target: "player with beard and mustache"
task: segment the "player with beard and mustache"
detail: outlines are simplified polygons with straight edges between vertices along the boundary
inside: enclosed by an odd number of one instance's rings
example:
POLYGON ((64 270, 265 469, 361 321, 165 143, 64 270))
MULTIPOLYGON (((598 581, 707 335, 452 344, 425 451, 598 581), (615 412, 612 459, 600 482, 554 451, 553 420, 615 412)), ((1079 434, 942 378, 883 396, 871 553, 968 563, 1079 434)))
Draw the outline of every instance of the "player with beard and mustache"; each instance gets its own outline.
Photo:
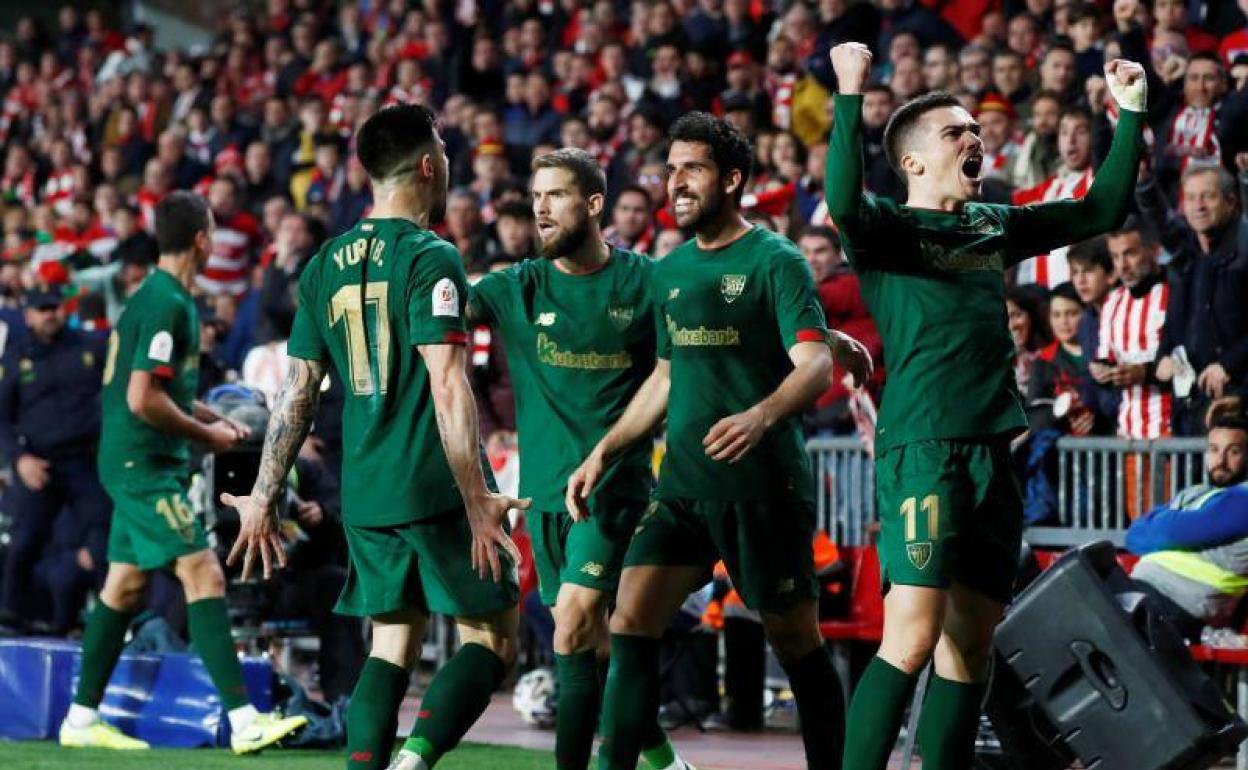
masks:
POLYGON ((1122 110, 1110 151, 1085 197, 1025 207, 980 203, 984 158, 979 126, 953 95, 939 91, 913 99, 894 112, 884 135, 889 162, 906 183, 906 204, 862 192, 862 96, 871 70, 871 52, 862 44, 846 43, 831 49, 831 60, 839 85, 825 181, 829 213, 841 233, 845 255, 859 277, 863 297, 877 322, 890 363, 875 441, 875 486, 881 525, 878 550, 885 587, 883 641, 856 688, 846 729, 845 770, 884 770, 919 673, 933 659, 935 666, 916 733, 926 770, 963 770, 970 767, 994 632, 1014 583, 1023 526, 1022 499, 1011 461, 1010 442, 1028 425, 1011 365, 1014 349, 1006 324, 1004 271, 1024 258, 1110 231, 1125 219, 1135 184, 1146 92, 1142 67, 1120 59, 1105 64, 1107 86, 1122 110))
POLYGON ((745 221, 740 204, 753 156, 748 140, 729 122, 694 111, 677 120, 669 133, 668 188, 677 223, 696 235, 654 266, 651 287, 657 330, 657 360, 653 371, 619 418, 568 481, 567 506, 575 520, 587 517, 601 484, 616 474, 624 458, 645 447, 665 414, 668 418, 667 451, 657 489, 625 556, 616 609, 611 618, 611 662, 604 699, 603 740, 598 766, 602 770, 632 770, 659 698, 659 637, 687 595, 707 582, 714 564, 722 558, 746 606, 760 610, 763 625, 794 690, 809 768, 831 770, 839 766, 844 710, 839 683, 817 627, 812 542, 815 530, 814 480, 799 417, 828 386, 834 358, 862 384, 869 375, 871 360, 862 345, 827 328, 810 269, 792 241, 745 221))
POLYGON ((368 119, 357 134, 357 157, 370 177, 375 203, 370 215, 342 235, 326 242, 301 273, 298 307, 288 345, 289 373, 270 417, 256 482, 247 497, 222 496, 222 502, 240 510, 240 532, 229 561, 244 555, 242 578, 248 579, 258 550, 266 579, 274 562, 285 564, 275 504, 312 423, 326 372, 331 364, 344 382, 342 516, 351 570, 334 611, 373 619, 372 649, 360 675, 346 717, 348 770, 386 768, 397 729, 397 715, 420 651, 429 614, 455 616, 461 647, 437 672, 424 695, 411 736, 390 767, 405 770, 427 770, 456 745, 481 714, 515 658, 518 621, 516 567, 520 557, 507 532, 508 510, 529 504, 497 493, 481 452, 476 409, 465 371, 467 329, 462 310, 468 287, 458 250, 429 231, 445 214, 448 171, 445 150, 432 113, 421 105, 402 105, 381 110, 368 119))
MULTIPOLYGON (((606 608, 614 599, 625 551, 649 498, 651 450, 647 441, 634 446, 612 469, 604 488, 589 501, 588 515, 575 521, 564 504, 566 478, 622 413, 655 366, 656 334, 648 283, 655 264, 647 257, 605 243, 599 225, 605 203, 605 177, 596 159, 580 149, 566 148, 537 157, 533 162, 532 196, 541 256, 485 276, 473 287, 467 309, 468 325, 490 324, 502 337, 516 395, 521 466, 520 493, 535 502, 528 520, 543 602, 554 610, 556 671, 559 682, 555 753, 557 770, 584 770, 588 765, 601 702, 600 666, 607 653, 606 608)), ((657 708, 649 711, 641 746, 653 770, 683 770, 688 767, 677 757, 657 721, 657 708)))

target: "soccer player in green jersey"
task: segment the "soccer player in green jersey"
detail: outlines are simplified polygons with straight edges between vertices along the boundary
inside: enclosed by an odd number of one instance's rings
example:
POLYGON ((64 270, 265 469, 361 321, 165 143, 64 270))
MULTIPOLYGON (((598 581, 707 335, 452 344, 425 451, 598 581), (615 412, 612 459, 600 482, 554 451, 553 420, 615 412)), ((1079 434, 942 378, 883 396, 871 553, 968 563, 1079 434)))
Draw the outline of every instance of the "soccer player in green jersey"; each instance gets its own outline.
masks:
MULTIPOLYGON (((597 161, 583 150, 561 149, 533 160, 533 203, 542 257, 485 276, 472 289, 468 309, 469 326, 491 324, 504 342, 516 398, 521 464, 520 495, 534 499, 534 512, 528 516, 542 600, 554 609, 554 649, 559 686, 555 750, 557 770, 584 770, 588 765, 600 709, 599 652, 605 656, 607 642, 606 609, 615 594, 625 552, 651 490, 651 446, 640 440, 614 465, 600 490, 589 499, 589 516, 575 522, 565 507, 565 481, 615 421, 654 367, 656 342, 649 282, 654 263, 647 257, 607 245, 598 226, 605 200, 606 179, 597 161)), ((655 770, 686 769, 659 726, 655 712, 642 743, 643 754, 655 770)))
POLYGON ((396 730, 398 714, 431 612, 455 616, 461 647, 437 673, 423 697, 414 731, 390 767, 405 770, 429 770, 477 720, 513 661, 518 620, 515 568, 519 557, 505 529, 508 509, 529 505, 492 491, 493 481, 480 452, 477 415, 465 368, 467 331, 462 313, 468 290, 459 252, 428 229, 444 215, 447 192, 447 158, 431 112, 422 106, 389 107, 368 118, 357 135, 357 156, 370 178, 375 202, 370 215, 344 234, 326 242, 301 274, 298 306, 288 346, 289 372, 271 417, 255 486, 247 498, 222 497, 241 512, 240 534, 230 558, 243 556, 245 576, 259 555, 267 578, 273 562, 284 562, 274 502, 308 432, 327 367, 332 364, 345 383, 342 514, 349 555, 349 575, 335 611, 372 618, 373 644, 347 713, 347 768, 357 770, 387 767, 396 730))
POLYGON ((100 719, 97 708, 121 652, 129 624, 142 601, 149 571, 171 566, 186 593, 189 634, 220 696, 232 729, 231 743, 235 753, 250 753, 272 745, 307 724, 304 716, 285 719, 259 712, 249 703, 234 646, 224 597, 225 577, 215 553, 208 548, 201 522, 193 516, 185 495, 190 441, 197 441, 213 451, 226 451, 246 435, 246 428, 223 418, 194 399, 198 379, 199 325, 195 303, 188 290, 210 254, 213 220, 206 200, 189 192, 173 192, 156 206, 155 226, 160 255, 158 265, 129 300, 109 340, 102 394, 103 429, 97 458, 101 482, 115 504, 108 545, 109 566, 104 585, 83 636, 81 670, 74 699, 58 734, 62 746, 144 750, 149 744, 130 738, 100 719))
POLYGON ((789 678, 797 702, 808 766, 820 770, 833 770, 839 764, 844 710, 840 687, 817 628, 812 543, 815 525, 814 481, 798 417, 828 385, 834 357, 863 382, 871 364, 864 347, 827 329, 810 270, 794 243, 744 220, 739 205, 753 157, 748 140, 727 122, 696 111, 678 119, 670 131, 668 191, 678 224, 696 235, 655 265, 651 282, 657 337, 657 363, 626 409, 569 480, 566 504, 577 520, 587 515, 586 501, 636 444, 647 438, 667 413, 667 452, 653 501, 640 521, 626 555, 615 610, 610 620, 611 660, 604 701, 600 770, 632 770, 658 703, 659 637, 687 595, 709 580, 713 563, 722 558, 746 605, 760 611, 766 633, 789 678))
POLYGON ((891 117, 884 136, 886 155, 907 186, 906 205, 862 193, 861 94, 870 73, 871 55, 866 46, 846 42, 830 52, 839 87, 825 180, 829 212, 842 235, 845 253, 858 275, 865 299, 881 331, 890 366, 876 434, 876 498, 882 526, 878 547, 886 591, 883 642, 859 683, 850 707, 844 765, 845 770, 883 770, 919 672, 934 657, 934 670, 917 732, 925 770, 964 770, 971 766, 979 708, 989 667, 993 632, 1011 595, 1023 527, 1021 494, 1011 467, 1009 441, 1027 425, 1010 364, 1013 351, 1005 316, 1004 270, 1025 258, 1111 230, 1125 217, 1136 179, 1145 96, 1144 71, 1136 64, 1118 59, 1106 65, 1106 80, 1121 110, 1111 149, 1085 198, 1024 207, 978 203, 984 154, 978 125, 953 95, 937 91, 906 103, 891 117))

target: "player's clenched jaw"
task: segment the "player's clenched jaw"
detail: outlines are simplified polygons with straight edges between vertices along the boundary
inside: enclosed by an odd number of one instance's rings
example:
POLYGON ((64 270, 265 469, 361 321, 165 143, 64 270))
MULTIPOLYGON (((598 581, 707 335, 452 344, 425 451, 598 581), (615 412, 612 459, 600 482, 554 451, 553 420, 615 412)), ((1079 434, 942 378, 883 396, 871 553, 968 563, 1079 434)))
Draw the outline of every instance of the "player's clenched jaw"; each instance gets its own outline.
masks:
POLYGON ((589 203, 580 192, 572 172, 558 168, 540 168, 535 171, 532 186, 534 215, 538 234, 540 252, 546 259, 555 259, 576 252, 590 235, 589 203))

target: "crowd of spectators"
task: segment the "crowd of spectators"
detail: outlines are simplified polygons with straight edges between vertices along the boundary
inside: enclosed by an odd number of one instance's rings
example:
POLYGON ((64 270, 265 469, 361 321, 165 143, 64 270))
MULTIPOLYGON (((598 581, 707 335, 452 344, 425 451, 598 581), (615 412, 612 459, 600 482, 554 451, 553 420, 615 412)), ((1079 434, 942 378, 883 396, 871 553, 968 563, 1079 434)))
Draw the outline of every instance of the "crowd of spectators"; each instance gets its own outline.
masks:
MULTIPOLYGON (((830 323, 864 341, 881 364, 867 392, 878 401, 890 362, 843 257, 822 196, 834 80, 826 52, 852 39, 872 46, 877 72, 863 99, 867 191, 903 199, 905 194, 883 153, 883 129, 896 106, 927 90, 949 89, 980 121, 985 148, 986 200, 1024 205, 1085 194, 1117 120, 1100 67, 1117 55, 1144 63, 1149 78, 1148 151, 1139 173, 1135 217, 1106 238, 1035 256, 1009 272, 1008 320, 1017 347, 1014 368, 1037 435, 1066 434, 1150 438, 1202 434, 1207 407, 1248 391, 1248 229, 1241 204, 1248 175, 1248 0, 1094 0, 518 0, 445 3, 434 0, 270 0, 224 12, 210 45, 158 48, 152 29, 100 11, 62 7, 47 21, 28 16, 0 41, 0 199, 3 233, 0 255, 0 449, 14 472, 4 506, 11 534, 0 599, 0 621, 67 630, 91 580, 102 574, 105 518, 77 500, 87 487, 66 482, 58 463, 91 445, 99 420, 66 420, 61 405, 34 409, 21 399, 52 398, 42 356, 71 332, 85 369, 99 366, 89 340, 107 330, 155 262, 153 207, 170 189, 197 189, 209 199, 216 222, 213 254, 199 284, 202 393, 224 382, 243 381, 272 398, 281 384, 299 272, 324 239, 346 230, 371 208, 369 183, 353 152, 354 130, 373 112, 390 104, 420 102, 436 110, 450 162, 451 189, 441 235, 460 249, 470 279, 532 255, 535 233, 526 187, 532 157, 563 145, 583 148, 602 161, 609 183, 605 232, 611 243, 662 258, 684 239, 666 206, 665 129, 676 116, 694 109, 722 115, 749 134, 757 157, 744 202, 751 221, 791 236, 809 261, 830 323), (72 592, 68 608, 35 597, 72 592), (41 499, 36 527, 22 497, 41 499)), ((498 454, 514 448, 514 407, 502 348, 485 328, 473 332, 471 363, 487 448, 498 454)), ((871 424, 843 384, 834 383, 807 419, 812 434, 868 432, 871 424)), ((341 450, 331 396, 303 457, 336 475, 341 450)), ((300 516, 310 529, 336 517, 336 483, 300 516)))

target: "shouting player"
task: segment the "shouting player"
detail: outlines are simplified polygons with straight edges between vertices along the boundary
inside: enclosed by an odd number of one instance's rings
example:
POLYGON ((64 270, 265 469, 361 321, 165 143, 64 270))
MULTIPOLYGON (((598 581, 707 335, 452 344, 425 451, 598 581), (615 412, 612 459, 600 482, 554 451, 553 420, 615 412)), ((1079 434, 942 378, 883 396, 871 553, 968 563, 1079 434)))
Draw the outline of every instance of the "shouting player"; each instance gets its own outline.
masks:
MULTIPOLYGON (((503 338, 516 396, 521 465, 520 494, 533 498, 535 512, 528 517, 543 603, 552 605, 555 622, 554 648, 559 686, 555 750, 557 770, 586 770, 600 709, 599 653, 607 652, 606 608, 615 595, 625 551, 648 500, 651 486, 651 445, 641 440, 623 455, 589 503, 589 517, 574 522, 566 508, 564 491, 569 475, 619 417, 654 367, 656 341, 649 285, 653 264, 649 258, 606 244, 598 227, 605 199, 605 177, 596 159, 579 149, 561 149, 533 160, 532 202, 543 257, 486 276, 473 287, 468 309, 469 324, 490 323, 503 338)), ((685 769, 658 724, 655 711, 640 744, 649 765, 657 770, 685 769)))
POLYGON ((259 555, 267 578, 273 561, 284 562, 274 502, 311 424, 326 367, 332 363, 345 385, 342 512, 351 570, 335 611, 372 618, 373 646, 353 694, 347 718, 347 767, 356 770, 387 767, 401 705, 430 612, 456 616, 461 647, 432 680, 421 704, 415 729, 392 766, 406 770, 426 770, 457 743, 483 711, 514 658, 518 614, 514 566, 519 560, 504 525, 509 508, 528 505, 491 491, 492 476, 483 468, 475 406, 465 371, 466 330, 462 311, 468 288, 457 250, 428 231, 444 214, 447 195, 447 158, 431 112, 419 105, 389 107, 368 119, 357 136, 357 156, 370 177, 375 203, 369 217, 325 244, 302 272, 296 316, 288 345, 289 373, 270 420, 258 477, 249 497, 222 499, 240 510, 241 530, 230 561, 245 553, 244 576, 259 555))
POLYGON ((1009 441, 1027 426, 1010 363, 1013 352, 1005 317, 1004 270, 1022 259, 1111 230, 1125 218, 1136 176, 1146 84, 1138 64, 1117 60, 1106 65, 1106 79, 1122 113, 1109 154, 1085 198, 1019 208, 977 203, 984 160, 978 125, 954 96, 938 91, 907 102, 892 117, 884 134, 887 159, 906 182, 907 205, 862 193, 861 94, 871 71, 871 55, 865 46, 848 42, 831 50, 831 61, 839 84, 826 181, 829 209, 892 362, 876 435, 876 495, 882 526, 878 549, 886 588, 883 642, 858 685, 850 708, 844 766, 848 770, 883 770, 919 672, 934 655, 935 668, 917 733, 925 770, 964 770, 970 766, 981 699, 990 661, 992 636, 1014 581, 1023 523, 1019 485, 1011 469, 1009 441))
POLYGON ((659 704, 659 638, 688 593, 704 584, 721 558, 746 605, 761 611, 763 625, 795 692, 809 767, 828 770, 839 764, 843 715, 840 686, 817 628, 812 543, 815 525, 814 484, 798 418, 827 387, 835 356, 862 383, 871 365, 865 349, 847 337, 827 331, 809 267, 791 241, 745 221, 739 206, 753 157, 748 140, 728 123, 698 111, 679 118, 670 131, 668 191, 678 224, 696 235, 655 265, 651 282, 658 342, 656 366, 620 417, 569 480, 566 505, 577 521, 588 517, 587 500, 639 442, 645 443, 666 412, 668 419, 668 449, 655 498, 641 520, 625 557, 616 609, 610 621, 611 660, 604 701, 600 770, 632 770, 659 704))
POLYGON ((283 719, 258 711, 249 703, 233 642, 225 600, 225 577, 215 553, 208 547, 201 522, 194 517, 185 495, 190 441, 197 441, 216 453, 226 451, 247 434, 246 428, 223 418, 194 399, 199 371, 199 324, 195 303, 189 290, 211 252, 213 220, 206 200, 189 192, 173 192, 155 207, 155 228, 160 255, 157 267, 129 300, 109 341, 102 398, 103 426, 98 458, 100 480, 115 504, 108 545, 109 566, 105 583, 84 632, 81 671, 74 700, 60 728, 59 741, 64 746, 143 750, 149 744, 130 738, 99 718, 97 708, 122 649, 128 625, 142 601, 149 571, 171 565, 185 592, 190 636, 221 698, 232 730, 231 743, 235 753, 250 753, 275 743, 307 724, 304 716, 283 719))

